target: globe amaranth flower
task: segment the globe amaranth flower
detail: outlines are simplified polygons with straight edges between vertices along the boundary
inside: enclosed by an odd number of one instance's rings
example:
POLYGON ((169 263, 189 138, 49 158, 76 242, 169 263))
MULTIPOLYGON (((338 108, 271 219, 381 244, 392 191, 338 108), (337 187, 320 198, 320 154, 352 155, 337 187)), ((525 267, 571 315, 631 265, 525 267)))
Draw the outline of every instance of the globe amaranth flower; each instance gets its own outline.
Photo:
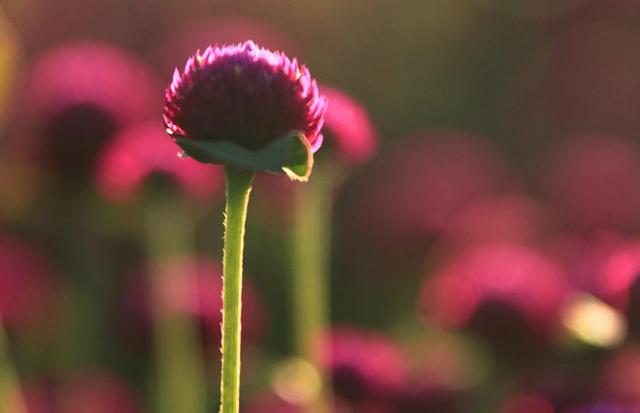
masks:
POLYGON ((606 135, 590 134, 582 135, 562 143, 541 164, 544 188, 551 202, 563 215, 567 222, 575 228, 588 230, 599 229, 610 229, 626 233, 640 228, 640 218, 637 213, 640 208, 640 189, 637 184, 640 179, 640 158, 638 147, 631 142, 623 139, 606 135), (593 188, 599 188, 596 192, 593 188))
POLYGON ((478 334, 501 352, 502 357, 535 351, 536 343, 545 344, 556 332, 558 321, 557 314, 570 290, 565 281, 566 275, 558 264, 533 248, 503 243, 473 246, 447 263, 426 280, 419 299, 419 308, 428 319, 445 326, 456 328, 467 328, 478 334))
POLYGON ((335 392, 342 400, 355 406, 364 403, 375 402, 381 406, 389 403, 394 396, 394 391, 407 379, 408 369, 403 355, 393 340, 385 336, 371 331, 364 331, 345 326, 341 326, 333 329, 325 334, 321 339, 320 347, 322 364, 331 375, 335 392))
POLYGON ((259 171, 286 172, 291 176, 305 179, 311 171, 312 155, 320 146, 323 138, 321 132, 328 100, 319 93, 316 82, 311 76, 307 68, 282 53, 261 48, 251 41, 240 44, 218 47, 208 47, 203 54, 198 52, 188 60, 182 73, 176 70, 171 83, 166 91, 163 118, 169 134, 183 150, 185 154, 203 162, 227 164, 246 169, 259 171))
POLYGON ((96 183, 101 193, 110 200, 117 201, 125 201, 131 199, 150 176, 157 174, 165 175, 173 182, 187 195, 193 198, 205 198, 223 187, 223 178, 221 170, 213 165, 204 165, 190 159, 180 159, 177 155, 176 147, 166 139, 160 139, 164 134, 163 128, 155 122, 142 122, 128 128, 116 136, 105 148, 98 163, 96 173, 96 183))
POLYGON ((134 57, 110 45, 97 42, 83 41, 65 44, 49 50, 39 57, 30 69, 22 97, 20 115, 24 114, 24 126, 28 139, 18 143, 29 155, 44 164, 45 168, 69 179, 76 179, 89 176, 101 151, 122 127, 150 115, 155 97, 152 76, 145 66, 134 57))
POLYGON ((327 137, 327 142, 334 146, 340 159, 350 164, 358 164, 366 162, 374 155, 376 148, 376 132, 366 109, 359 103, 345 93, 337 89, 324 85, 319 88, 331 103, 326 113, 325 120, 325 133, 327 137))

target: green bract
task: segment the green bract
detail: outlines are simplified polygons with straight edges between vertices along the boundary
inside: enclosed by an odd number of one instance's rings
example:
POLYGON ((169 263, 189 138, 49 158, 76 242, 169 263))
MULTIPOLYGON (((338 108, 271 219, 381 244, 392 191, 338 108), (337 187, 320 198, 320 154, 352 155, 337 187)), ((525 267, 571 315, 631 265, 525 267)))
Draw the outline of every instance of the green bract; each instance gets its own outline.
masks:
POLYGON ((301 181, 307 181, 311 173, 313 165, 313 154, 311 147, 303 133, 296 131, 291 132, 258 150, 249 150, 230 141, 209 141, 186 138, 174 138, 176 142, 184 152, 184 155, 191 157, 199 162, 228 165, 247 170, 277 173, 286 173, 292 180, 301 181))

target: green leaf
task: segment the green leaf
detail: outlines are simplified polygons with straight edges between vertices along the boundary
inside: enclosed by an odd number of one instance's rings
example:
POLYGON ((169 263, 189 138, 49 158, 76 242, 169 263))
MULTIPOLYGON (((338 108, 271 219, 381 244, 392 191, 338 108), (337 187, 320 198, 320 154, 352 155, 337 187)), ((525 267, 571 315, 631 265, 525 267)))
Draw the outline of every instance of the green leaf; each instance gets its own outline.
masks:
POLYGON ((307 181, 313 167, 313 154, 305 135, 298 131, 292 131, 268 145, 258 150, 249 150, 230 141, 213 141, 195 140, 187 138, 175 138, 176 143, 180 146, 186 155, 200 162, 206 163, 230 165, 240 168, 256 171, 263 171, 275 173, 286 173, 292 180, 307 181))

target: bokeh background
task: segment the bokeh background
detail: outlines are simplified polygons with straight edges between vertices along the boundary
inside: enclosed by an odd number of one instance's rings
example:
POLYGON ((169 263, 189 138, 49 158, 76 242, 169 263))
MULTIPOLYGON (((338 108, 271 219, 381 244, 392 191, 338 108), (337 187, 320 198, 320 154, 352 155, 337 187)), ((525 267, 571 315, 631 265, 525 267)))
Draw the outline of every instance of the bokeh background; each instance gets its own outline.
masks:
MULTIPOLYGON (((249 39, 298 57, 321 83, 349 95, 366 113, 338 121, 317 161, 340 171, 331 199, 331 249, 324 263, 330 276, 331 327, 320 341, 331 343, 321 358, 321 370, 332 379, 333 411, 359 413, 578 413, 601 401, 629 408, 640 407, 640 7, 640 0, 430 0, 396 2, 377 0, 271 1, 167 0, 3 0, 0 10, 0 310, 3 327, 1 383, 19 383, 21 398, 7 413, 160 412, 155 378, 164 365, 174 385, 207 392, 210 412, 216 404, 223 192, 221 170, 182 161, 163 133, 161 115, 164 89, 173 74, 197 48, 249 39), (190 331, 154 330, 158 295, 169 313, 180 314, 198 338, 195 351, 206 365, 201 377, 171 360, 171 338, 190 331), (148 273, 161 272, 167 284, 150 288, 148 273), (344 157, 343 139, 366 140, 344 157)), ((262 176, 257 178, 247 227, 242 410, 251 413, 297 413, 317 389, 318 374, 295 356, 292 257, 295 221, 292 210, 297 184, 262 176)))

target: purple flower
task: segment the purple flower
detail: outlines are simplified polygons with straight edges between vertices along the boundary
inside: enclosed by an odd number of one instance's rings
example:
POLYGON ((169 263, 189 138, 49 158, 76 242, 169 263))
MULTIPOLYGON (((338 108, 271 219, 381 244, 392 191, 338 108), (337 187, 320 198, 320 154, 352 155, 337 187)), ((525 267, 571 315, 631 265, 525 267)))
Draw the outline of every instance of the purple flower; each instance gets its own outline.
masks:
POLYGON ((343 92, 327 86, 321 86, 321 91, 331 103, 326 113, 325 122, 325 134, 331 144, 335 145, 336 151, 339 157, 348 163, 355 164, 366 162, 373 156, 376 148, 376 133, 366 109, 352 98, 343 92))
POLYGON ((582 229, 614 229, 626 232, 640 227, 640 220, 637 212, 640 208, 640 188, 637 184, 640 180, 640 159, 638 148, 630 142, 609 136, 587 135, 562 143, 542 166, 544 169, 545 187, 554 205, 574 227, 582 229))
POLYGON ((48 51, 35 62, 29 74, 22 104, 27 108, 25 123, 36 142, 19 143, 30 147, 25 148, 49 168, 66 177, 77 178, 91 173, 94 163, 103 147, 123 125, 149 115, 153 106, 153 82, 147 69, 133 57, 111 46, 95 42, 77 42, 64 45, 48 51))
POLYGON ((453 130, 431 130, 405 139, 384 153, 372 164, 368 174, 359 181, 353 195, 354 200, 347 216, 350 232, 366 237, 367 250, 373 240, 385 246, 384 257, 394 251, 410 251, 417 248, 423 254, 425 240, 431 240, 432 235, 445 229, 452 216, 474 200, 505 187, 506 175, 504 163, 500 155, 492 145, 481 137, 465 132, 453 130))
MULTIPOLYGON (((304 144, 310 152, 315 152, 322 143, 321 129, 328 101, 318 92, 316 83, 305 66, 299 65, 296 59, 290 59, 281 52, 273 52, 259 47, 250 41, 240 44, 218 47, 209 47, 202 53, 198 52, 188 60, 182 73, 176 69, 171 83, 166 91, 163 116, 168 133, 175 138, 187 138, 187 142, 177 141, 189 156, 194 152, 186 147, 189 141, 230 142, 245 150, 254 151, 260 150, 293 131, 304 133, 304 144)), ((220 163, 218 158, 207 162, 220 163)))
POLYGON ((322 362, 331 374, 335 392, 347 402, 356 404, 368 402, 378 401, 382 404, 387 403, 398 386, 405 381, 408 373, 403 355, 393 341, 380 334, 346 327, 338 327, 331 331, 322 344, 322 362))
POLYGON ((545 204, 525 194, 517 193, 502 194, 485 196, 470 203, 459 212, 453 215, 446 225, 443 231, 443 240, 448 249, 458 249, 473 245, 503 242, 526 245, 534 245, 542 239, 554 226, 545 204))
POLYGON ((162 174, 167 176, 174 182, 188 195, 193 198, 205 198, 223 187, 223 177, 221 171, 215 166, 201 164, 191 159, 180 159, 174 145, 166 139, 160 139, 165 133, 159 124, 142 122, 127 129, 114 138, 105 149, 100 159, 96 173, 96 182, 100 191, 108 198, 115 201, 126 201, 133 197, 143 184, 146 179, 155 174, 162 174))
POLYGON ((516 245, 502 244, 492 244, 470 248, 445 265, 426 281, 422 289, 420 307, 429 319, 448 326, 471 328, 499 349, 518 354, 524 351, 535 350, 535 343, 546 338, 557 328, 557 313, 569 291, 564 279, 564 273, 558 265, 534 249, 516 245))

